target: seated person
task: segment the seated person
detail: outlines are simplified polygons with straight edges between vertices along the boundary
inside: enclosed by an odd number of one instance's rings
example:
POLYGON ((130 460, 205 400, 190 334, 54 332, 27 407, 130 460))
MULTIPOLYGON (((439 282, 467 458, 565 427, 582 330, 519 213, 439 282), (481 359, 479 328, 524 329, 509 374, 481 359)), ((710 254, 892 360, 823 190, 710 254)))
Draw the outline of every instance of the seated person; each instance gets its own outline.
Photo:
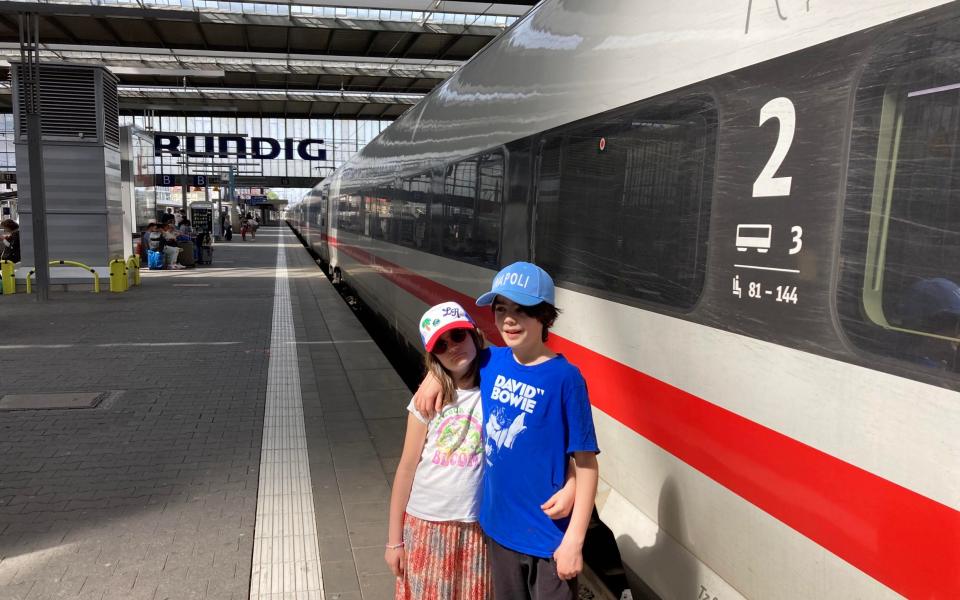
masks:
POLYGON ((17 222, 11 219, 5 219, 0 224, 2 231, 0 234, 0 260, 6 260, 18 264, 21 260, 19 226, 17 222))

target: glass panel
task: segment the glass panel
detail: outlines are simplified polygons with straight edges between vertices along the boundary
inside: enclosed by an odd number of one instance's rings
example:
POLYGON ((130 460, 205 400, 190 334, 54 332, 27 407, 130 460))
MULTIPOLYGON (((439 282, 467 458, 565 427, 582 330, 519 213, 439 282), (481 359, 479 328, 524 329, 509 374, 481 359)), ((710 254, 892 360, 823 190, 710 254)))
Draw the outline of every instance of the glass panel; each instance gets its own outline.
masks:
POLYGON ((449 166, 444 182, 444 189, 440 251, 442 255, 459 260, 478 263, 483 255, 482 248, 478 247, 476 237, 477 224, 475 215, 477 196, 477 158, 471 158, 449 166))
POLYGON ((426 250, 428 248, 427 239, 428 204, 431 185, 431 175, 427 173, 404 179, 400 193, 402 200, 402 211, 400 218, 398 237, 400 243, 409 247, 426 250))
POLYGON ((337 229, 354 233, 363 233, 363 224, 361 218, 362 195, 358 194, 346 195, 340 197, 339 205, 337 211, 337 229))
POLYGON ((716 121, 716 110, 705 99, 687 99, 668 104, 641 106, 625 115, 601 115, 584 124, 547 136, 542 145, 538 187, 535 249, 537 262, 557 279, 628 298, 640 299, 689 309, 699 296, 703 283, 705 250, 711 190, 716 121))
POLYGON ((857 344, 873 351, 898 357, 913 365, 952 374, 960 370, 960 150, 960 43, 953 34, 960 22, 956 18, 922 30, 905 33, 887 42, 866 70, 857 93, 855 123, 848 178, 847 205, 844 224, 842 274, 838 302, 844 329, 857 344))

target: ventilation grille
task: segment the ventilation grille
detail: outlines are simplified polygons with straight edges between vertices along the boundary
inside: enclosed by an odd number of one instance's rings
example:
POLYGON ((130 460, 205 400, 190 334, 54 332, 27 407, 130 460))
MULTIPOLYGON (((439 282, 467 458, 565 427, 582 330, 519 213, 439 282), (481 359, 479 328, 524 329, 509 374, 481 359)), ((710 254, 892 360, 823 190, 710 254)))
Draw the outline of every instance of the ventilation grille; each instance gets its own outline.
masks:
POLYGON ((104 144, 119 149, 120 139, 119 120, 118 97, 118 90, 117 81, 111 73, 103 72, 102 84, 103 92, 104 114, 104 144))
MULTIPOLYGON (((98 139, 96 85, 96 72, 92 69, 79 69, 44 63, 41 67, 40 99, 42 136, 44 139, 89 140, 95 143, 98 139)), ((22 139, 26 137, 26 110, 24 85, 17 85, 17 99, 19 107, 19 134, 22 139)), ((17 65, 18 82, 22 82, 23 66, 17 65)), ((114 98, 114 128, 117 127, 116 106, 114 98)), ((116 137, 118 146, 118 131, 116 137)))

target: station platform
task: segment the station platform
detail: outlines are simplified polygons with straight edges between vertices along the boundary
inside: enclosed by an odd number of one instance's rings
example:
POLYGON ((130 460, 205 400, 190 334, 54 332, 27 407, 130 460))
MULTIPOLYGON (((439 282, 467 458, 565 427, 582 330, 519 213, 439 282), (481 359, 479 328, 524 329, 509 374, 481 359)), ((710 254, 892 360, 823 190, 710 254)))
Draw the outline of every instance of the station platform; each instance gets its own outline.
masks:
POLYGON ((142 286, 121 294, 53 293, 45 306, 22 294, 0 298, 0 599, 84 598, 91 599, 283 598, 392 599, 394 580, 383 560, 391 476, 401 451, 409 390, 288 227, 261 228, 255 241, 217 244, 212 266, 180 271, 143 272, 142 286))

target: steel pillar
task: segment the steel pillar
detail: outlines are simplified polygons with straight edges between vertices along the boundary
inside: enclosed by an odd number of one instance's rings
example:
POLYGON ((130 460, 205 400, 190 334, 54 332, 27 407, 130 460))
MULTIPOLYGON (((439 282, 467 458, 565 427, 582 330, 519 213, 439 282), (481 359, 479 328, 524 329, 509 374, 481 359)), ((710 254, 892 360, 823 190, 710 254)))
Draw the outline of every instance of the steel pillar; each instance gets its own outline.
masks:
POLYGON ((19 17, 19 32, 24 106, 27 124, 28 158, 30 169, 30 204, 32 221, 35 271, 37 283, 37 301, 46 302, 49 298, 50 279, 46 216, 46 202, 43 171, 43 155, 41 143, 42 132, 40 102, 40 63, 39 16, 34 13, 21 13, 19 17))

